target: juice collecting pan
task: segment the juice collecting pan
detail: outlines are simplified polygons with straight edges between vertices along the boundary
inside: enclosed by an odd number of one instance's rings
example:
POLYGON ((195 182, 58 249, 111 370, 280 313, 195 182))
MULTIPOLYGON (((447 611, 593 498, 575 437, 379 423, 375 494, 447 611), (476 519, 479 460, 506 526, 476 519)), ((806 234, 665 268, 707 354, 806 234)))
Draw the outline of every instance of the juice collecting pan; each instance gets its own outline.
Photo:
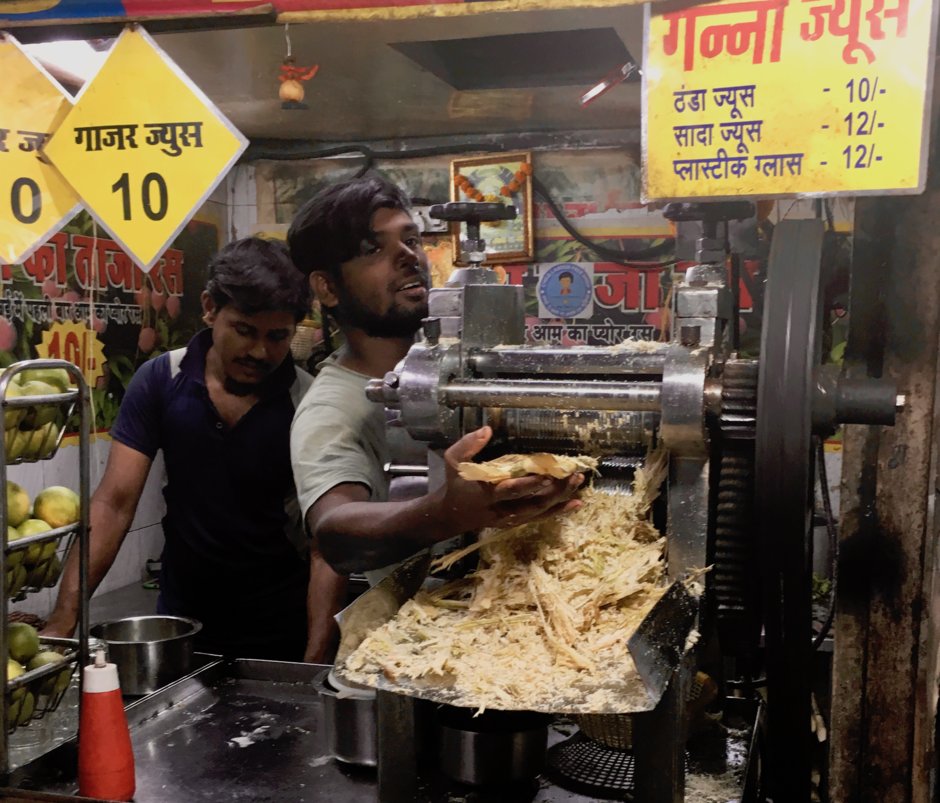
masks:
MULTIPOLYGON (((688 638, 697 620, 700 600, 691 594, 683 581, 673 584, 647 615, 627 643, 637 669, 637 673, 623 673, 621 681, 600 683, 586 676, 566 697, 559 697, 543 713, 570 714, 626 714, 652 710, 661 698, 687 650, 688 638), (603 709, 588 706, 585 701, 591 694, 603 690, 612 692, 606 696, 609 702, 603 709)), ((342 681, 353 682, 346 675, 345 662, 367 635, 393 618, 404 603, 415 595, 425 580, 432 559, 423 553, 407 561, 380 583, 361 596, 336 617, 341 629, 341 641, 336 661, 335 673, 342 681)), ((382 675, 376 675, 374 688, 404 694, 437 703, 467 708, 479 708, 479 702, 474 696, 452 689, 452 677, 445 675, 413 679, 399 676, 394 682, 382 675)), ((605 677, 618 676, 613 672, 604 672, 605 677)))

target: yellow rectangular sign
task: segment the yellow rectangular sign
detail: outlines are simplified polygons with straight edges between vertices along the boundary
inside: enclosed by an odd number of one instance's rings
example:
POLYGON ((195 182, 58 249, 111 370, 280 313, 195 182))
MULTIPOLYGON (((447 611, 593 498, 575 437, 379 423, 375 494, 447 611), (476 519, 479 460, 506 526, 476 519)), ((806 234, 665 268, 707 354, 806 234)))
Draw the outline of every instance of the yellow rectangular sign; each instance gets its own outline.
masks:
POLYGON ((674 200, 704 197, 854 195, 922 192, 925 185, 935 41, 936 0, 726 0, 698 6, 646 5, 643 90, 643 195, 645 200, 674 200))

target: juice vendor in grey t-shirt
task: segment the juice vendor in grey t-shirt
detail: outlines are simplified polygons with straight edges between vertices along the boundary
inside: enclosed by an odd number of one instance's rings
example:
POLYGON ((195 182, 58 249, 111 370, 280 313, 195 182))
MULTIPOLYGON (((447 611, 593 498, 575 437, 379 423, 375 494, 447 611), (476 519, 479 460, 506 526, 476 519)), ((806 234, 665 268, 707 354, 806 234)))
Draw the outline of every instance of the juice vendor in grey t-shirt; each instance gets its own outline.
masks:
POLYGON ((373 175, 327 188, 302 207, 289 230, 288 241, 294 265, 309 276, 314 292, 342 329, 347 343, 329 360, 296 411, 291 434, 292 467, 306 526, 324 559, 340 574, 382 570, 437 542, 486 527, 514 525, 581 504, 572 497, 584 479, 581 474, 565 480, 533 476, 491 484, 464 481, 457 475, 457 464, 473 459, 492 437, 488 427, 466 435, 445 453, 446 477, 443 486, 414 500, 389 502, 384 468, 389 456, 382 405, 366 400, 364 389, 369 379, 383 377, 405 356, 426 314, 430 270, 418 229, 410 215, 410 203, 400 189, 373 175))
MULTIPOLYGON (((389 484, 384 468, 390 462, 391 454, 385 431, 384 406, 366 399, 365 387, 370 377, 338 365, 336 353, 321 364, 314 384, 315 392, 308 392, 297 410, 291 432, 292 462, 301 510, 305 512, 326 493, 338 485, 352 483, 368 489, 370 502, 388 502, 389 484)), ((373 586, 387 574, 384 568, 365 573, 373 586)))

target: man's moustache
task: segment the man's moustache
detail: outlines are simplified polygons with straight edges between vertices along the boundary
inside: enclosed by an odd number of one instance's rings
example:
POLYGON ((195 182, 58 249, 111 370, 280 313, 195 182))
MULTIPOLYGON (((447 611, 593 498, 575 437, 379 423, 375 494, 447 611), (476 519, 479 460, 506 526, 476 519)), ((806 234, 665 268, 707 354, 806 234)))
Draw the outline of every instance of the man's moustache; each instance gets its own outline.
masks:
POLYGON ((259 371, 270 371, 272 367, 267 362, 243 358, 238 358, 233 361, 239 365, 246 367, 255 369, 259 371))

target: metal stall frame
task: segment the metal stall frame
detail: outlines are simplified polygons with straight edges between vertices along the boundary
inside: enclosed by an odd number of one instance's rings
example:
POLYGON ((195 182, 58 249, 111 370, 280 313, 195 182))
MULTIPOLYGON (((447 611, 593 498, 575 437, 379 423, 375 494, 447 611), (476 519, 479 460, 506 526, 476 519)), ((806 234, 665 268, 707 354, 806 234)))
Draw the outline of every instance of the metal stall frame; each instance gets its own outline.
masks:
MULTIPOLYGON (((80 418, 79 443, 79 472, 81 517, 78 523, 16 540, 15 549, 19 550, 32 544, 56 541, 74 533, 79 551, 80 604, 77 639, 42 639, 50 645, 72 647, 63 656, 63 660, 28 672, 12 681, 5 681, 0 732, 0 774, 6 775, 13 769, 10 765, 10 733, 9 708, 6 703, 7 694, 32 682, 61 671, 64 665, 76 662, 82 668, 88 661, 89 624, 88 611, 88 584, 90 492, 90 400, 89 389, 79 368, 66 360, 27 360, 14 363, 0 375, 0 412, 42 404, 55 404, 66 409, 66 417, 53 449, 35 461, 54 458, 63 439, 67 423, 77 410, 80 418), (44 396, 7 397, 7 389, 14 376, 23 370, 65 369, 78 388, 60 394, 44 396)), ((7 472, 7 444, 4 436, 0 441, 0 523, 4 547, 0 553, 0 656, 8 656, 7 630, 8 602, 6 576, 8 555, 14 548, 7 539, 8 503, 6 490, 7 472)), ((79 671, 79 689, 81 693, 83 673, 79 671)))

